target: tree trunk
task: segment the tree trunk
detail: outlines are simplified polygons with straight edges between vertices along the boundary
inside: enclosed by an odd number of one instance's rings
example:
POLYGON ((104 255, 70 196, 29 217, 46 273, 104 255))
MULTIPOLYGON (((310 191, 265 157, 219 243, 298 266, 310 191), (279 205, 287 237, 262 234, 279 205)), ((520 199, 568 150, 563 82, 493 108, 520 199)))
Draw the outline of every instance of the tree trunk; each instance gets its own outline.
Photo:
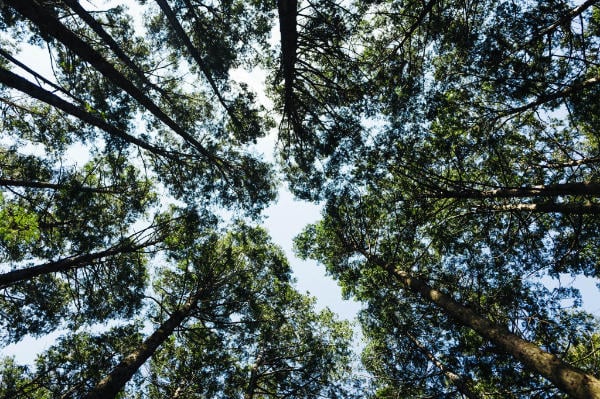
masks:
POLYGON ((158 241, 153 240, 141 244, 135 245, 126 244, 116 245, 103 251, 83 255, 60 259, 56 261, 30 267, 10 271, 6 273, 0 274, 0 289, 6 288, 17 283, 31 279, 41 275, 67 271, 83 267, 90 264, 95 261, 111 256, 122 254, 132 253, 140 249, 156 244, 158 241))
POLYGON ((82 399, 108 399, 115 398, 118 393, 123 389, 125 385, 139 369, 156 351, 161 344, 165 342, 190 314, 197 304, 200 296, 198 292, 179 309, 171 314, 169 318, 161 324, 159 328, 142 343, 139 348, 128 355, 103 379, 88 393, 82 399))
POLYGON ((526 212, 549 213, 574 214, 589 214, 596 215, 600 214, 600 204, 590 203, 561 203, 539 204, 534 204, 528 203, 526 204, 510 204, 486 206, 477 207, 476 210, 487 211, 505 212, 509 211, 526 212))
POLYGON ((439 198, 474 199, 513 198, 536 197, 576 196, 583 196, 600 197, 600 183, 581 182, 571 183, 512 188, 502 188, 491 190, 470 190, 444 191, 438 195, 433 196, 439 198))
POLYGON ((259 369, 262 365, 264 360, 263 359, 263 354, 262 350, 260 350, 256 359, 251 368, 250 378, 244 394, 244 399, 254 399, 255 393, 258 386, 259 373, 259 369))
POLYGON ((176 154, 155 146, 137 138, 114 126, 97 116, 64 100, 58 96, 30 82, 26 79, 0 66, 0 82, 7 86, 20 91, 25 94, 50 105, 68 114, 76 117, 81 120, 129 143, 144 149, 154 154, 175 160, 179 160, 176 154))
POLYGON ((418 278, 413 277, 402 270, 386 265, 382 262, 377 262, 383 267, 406 287, 426 300, 434 303, 441 308, 448 315, 464 326, 470 327, 480 335, 537 373, 550 381, 560 390, 575 398, 582 399, 600 398, 600 380, 562 361, 554 355, 544 351, 534 344, 525 340, 510 332, 505 328, 494 324, 471 309, 460 304, 447 295, 428 286, 426 282, 418 278))
POLYGON ((77 191, 84 192, 103 194, 117 194, 118 192, 114 190, 107 188, 98 188, 82 186, 71 186, 63 184, 59 184, 47 182, 43 182, 26 180, 22 180, 8 179, 0 178, 0 186, 11 187, 21 187, 34 188, 54 190, 61 190, 76 189, 77 191))
POLYGON ((87 43, 82 40, 43 7, 39 6, 33 0, 3 0, 9 5, 32 22, 43 32, 54 37, 82 59, 87 62, 113 83, 117 85, 177 134, 196 148, 198 152, 210 160, 216 163, 220 161, 203 147, 197 140, 167 115, 149 98, 100 54, 87 43))
POLYGON ((62 87, 46 78, 12 56, 11 54, 0 48, 0 55, 29 74, 34 77, 37 82, 42 82, 47 85, 53 88, 56 92, 60 92, 73 99, 81 105, 86 103, 80 99, 76 98, 73 94, 66 90, 62 87))
POLYGON ((296 19, 297 17, 297 0, 277 0, 281 40, 281 62, 284 79, 284 87, 286 108, 292 99, 293 93, 293 83, 295 75, 295 68, 298 36, 296 19))
POLYGON ((284 103, 283 115, 290 123, 295 135, 300 139, 307 134, 302 125, 301 117, 299 114, 294 88, 297 71, 296 67, 297 59, 298 36, 297 27, 297 0, 277 0, 278 13, 281 41, 281 66, 284 82, 284 103))
POLYGON ((120 60, 128 66, 144 84, 158 92, 166 99, 169 100, 168 94, 161 88, 150 81, 145 74, 122 49, 116 41, 105 30, 101 24, 93 18, 93 16, 82 7, 78 0, 61 0, 66 4, 74 11, 76 12, 79 17, 85 21, 88 26, 93 29, 96 34, 104 41, 117 56, 120 60))

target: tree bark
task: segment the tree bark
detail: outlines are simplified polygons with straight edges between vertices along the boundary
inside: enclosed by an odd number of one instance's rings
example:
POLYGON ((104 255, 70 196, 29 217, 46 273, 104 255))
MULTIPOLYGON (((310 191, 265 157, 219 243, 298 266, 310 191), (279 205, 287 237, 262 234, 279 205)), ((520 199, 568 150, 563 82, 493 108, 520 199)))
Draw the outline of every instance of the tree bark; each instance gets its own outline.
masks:
POLYGON ((80 99, 76 98, 73 94, 69 92, 62 87, 46 78, 15 58, 10 54, 4 50, 0 48, 0 55, 8 60, 35 78, 36 81, 40 81, 47 85, 71 98, 78 102, 79 104, 83 105, 86 103, 80 99))
POLYGON ((11 187, 21 187, 34 188, 54 190, 61 190, 76 189, 81 192, 87 192, 101 194, 117 194, 117 191, 106 188, 98 188, 83 186, 76 187, 63 184, 59 184, 47 182, 32 181, 26 180, 20 180, 0 178, 0 186, 11 187))
POLYGON ((284 79, 284 87, 286 108, 291 101, 293 96, 293 87, 295 75, 295 69, 298 37, 296 20, 297 16, 297 0, 277 0, 281 40, 281 62, 284 79))
POLYGON ((444 191, 438 195, 433 196, 439 198, 474 199, 503 198, 543 197, 570 196, 585 196, 600 197, 600 183, 586 182, 577 182, 575 183, 569 183, 546 185, 541 185, 528 187, 506 188, 502 188, 491 190, 455 190, 444 191))
POLYGON ((475 208, 478 210, 484 211, 503 212, 511 211, 526 212, 549 213, 574 214, 589 214, 596 215, 600 214, 600 204, 590 203, 561 203, 539 204, 534 204, 528 203, 526 204, 510 204, 486 206, 475 208))
POLYGON ((124 131, 115 127, 99 117, 86 111, 85 110, 66 101, 54 94, 30 82, 24 78, 0 66, 0 82, 8 86, 56 108, 81 120, 129 143, 137 146, 157 155, 174 160, 180 160, 176 154, 155 146, 128 134, 124 131))
POLYGON ((298 39, 297 24, 297 0, 277 0, 278 13, 281 41, 281 67, 284 80, 284 95, 283 116, 287 117, 296 136, 301 138, 307 133, 303 128, 298 109, 295 92, 295 87, 298 39))
POLYGON ((169 318, 158 327, 138 348, 129 354, 103 379, 89 392, 82 399, 106 399, 115 398, 118 393, 123 389, 125 385, 139 369, 174 332, 189 316, 191 312, 196 306, 201 293, 197 292, 180 308, 171 314, 169 318))
POLYGON ((112 256, 122 254, 132 253, 146 247, 156 244, 158 241, 153 240, 136 245, 116 245, 103 251, 65 258, 59 260, 21 269, 13 270, 6 273, 0 274, 0 289, 4 289, 10 286, 23 281, 29 280, 38 276, 52 273, 63 272, 83 267, 90 264, 95 261, 112 256))
POLYGON ((259 369, 262 365, 264 360, 263 359, 263 355, 262 350, 260 350, 255 361, 252 366, 248 385, 246 388, 244 395, 244 399, 254 399, 255 394, 258 386, 259 374, 259 369))
POLYGON ((83 60, 87 62, 113 83, 122 89, 177 134, 196 148, 200 154, 217 164, 221 161, 208 151, 192 136, 167 115, 149 98, 100 54, 66 27, 52 14, 32 0, 3 0, 9 5, 26 18, 35 24, 43 32, 55 38, 74 52, 83 60))
POLYGON ((562 361, 556 356, 541 349, 536 345, 511 333, 505 328, 494 324, 471 309, 460 304, 447 295, 429 286, 424 280, 414 277, 403 271, 378 261, 377 263, 384 268, 407 288, 420 296, 424 299, 437 305, 449 316, 461 324, 471 328, 479 334, 538 374, 551 382, 561 391, 575 398, 582 399, 600 398, 600 380, 562 361))

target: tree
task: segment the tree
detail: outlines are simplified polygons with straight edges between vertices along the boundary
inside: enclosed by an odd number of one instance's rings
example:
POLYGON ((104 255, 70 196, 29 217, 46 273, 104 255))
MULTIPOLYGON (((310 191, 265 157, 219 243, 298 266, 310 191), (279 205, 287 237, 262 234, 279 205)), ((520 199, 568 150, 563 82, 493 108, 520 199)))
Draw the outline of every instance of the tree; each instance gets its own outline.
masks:
POLYGON ((131 391, 143 392, 150 397, 189 397, 203 394, 218 397, 244 396, 249 397, 291 395, 318 397, 324 393, 345 397, 349 358, 348 344, 351 334, 348 324, 337 322, 330 311, 314 313, 311 300, 297 293, 291 286, 289 266, 280 250, 271 243, 263 230, 240 225, 223 235, 201 229, 194 225, 181 224, 168 239, 167 262, 176 262, 175 268, 163 264, 161 276, 155 282, 155 304, 149 316, 156 326, 153 332, 142 340, 141 323, 115 328, 106 333, 97 335, 78 333, 64 339, 37 359, 35 371, 15 365, 6 371, 16 375, 5 392, 13 390, 14 397, 43 397, 50 394, 54 397, 108 398, 120 396, 129 382, 131 391), (148 373, 141 372, 142 364, 153 358, 148 373))
MULTIPOLYGON (((597 238, 597 194, 584 188, 596 184, 594 113, 575 111, 579 97, 596 104, 597 57, 587 51, 598 46, 595 1, 573 6, 561 1, 519 3, 495 1, 474 4, 467 2, 395 2, 377 1, 358 4, 352 9, 359 21, 344 43, 361 43, 358 53, 338 65, 314 59, 315 69, 326 67, 349 87, 354 79, 360 94, 345 100, 363 122, 358 132, 346 133, 327 154, 318 154, 316 163, 302 163, 302 154, 289 160, 301 166, 288 172, 288 179, 301 196, 327 200, 323 223, 310 227, 298 242, 303 254, 322 261, 353 297, 372 303, 382 300, 380 293, 436 303, 444 308, 435 311, 443 325, 429 321, 434 331, 452 331, 454 342, 471 342, 470 347, 492 339, 492 345, 524 362, 530 370, 537 367, 469 322, 481 337, 469 336, 462 326, 467 320, 453 311, 478 314, 525 340, 543 343, 543 351, 560 352, 561 335, 541 327, 545 319, 558 329, 571 329, 579 314, 547 313, 542 306, 553 295, 560 298, 572 295, 566 290, 549 291, 537 281, 543 276, 557 277, 562 273, 597 276, 593 252, 597 238), (384 275, 377 285, 369 279, 380 271, 384 275), (435 301, 439 293, 448 306, 435 301), (363 75, 355 80, 354 67, 363 75)), ((383 323, 384 312, 366 319, 381 329, 373 339, 392 345, 394 323, 383 323)), ((324 98, 310 104, 323 115, 339 104, 324 98)), ((585 397, 591 393, 577 393, 538 368, 537 372, 574 396, 585 397)), ((407 305, 403 318, 423 313, 407 305)), ((455 356, 469 357, 469 349, 463 347, 455 356)), ((534 376, 528 388, 543 387, 534 376)), ((508 372, 495 368, 509 381, 508 372)), ((312 43, 316 48, 320 38, 316 34, 312 43)), ((430 379, 424 389, 436 386, 430 379)), ((482 358, 479 367, 489 365, 482 358)), ((582 331, 570 333, 581 338, 582 331)))
POLYGON ((270 82, 276 95, 274 101, 281 110, 282 116, 278 134, 280 145, 280 160, 292 190, 299 198, 314 199, 307 189, 314 186, 319 187, 326 177, 332 177, 333 170, 341 161, 342 154, 337 154, 336 149, 351 147, 360 139, 360 108, 361 94, 355 82, 363 79, 361 72, 352 58, 356 50, 351 39, 359 20, 353 8, 332 0, 312 2, 278 1, 278 13, 281 36, 281 51, 280 64, 272 68, 278 72, 273 74, 270 82), (319 161, 330 157, 332 168, 323 167, 319 161))
POLYGON ((298 396, 307 397, 352 397, 349 375, 350 352, 342 343, 348 339, 350 331, 346 323, 336 322, 331 311, 313 312, 313 301, 291 289, 285 284, 278 284, 276 296, 252 305, 256 309, 237 322, 227 325, 221 322, 211 329, 206 328, 206 322, 190 326, 188 334, 170 342, 168 348, 152 360, 149 387, 150 397, 193 397, 200 394, 212 397, 241 397, 248 398, 298 396))
MULTIPOLYGON (((569 342, 561 342, 565 336, 578 342, 584 334, 595 328, 585 316, 573 324, 564 322, 564 318, 573 317, 560 308, 548 306, 554 299, 569 299, 569 292, 550 292, 523 280, 521 275, 505 265, 495 265, 487 261, 482 253, 478 258, 455 259, 437 251, 435 242, 425 247, 416 236, 409 242, 410 229, 395 230, 399 224, 387 225, 399 216, 389 214, 379 202, 387 200, 375 198, 381 194, 376 192, 372 197, 346 199, 348 203, 329 204, 328 217, 318 225, 310 226, 297 242, 300 253, 323 262, 331 273, 341 281, 348 293, 374 306, 366 314, 366 323, 378 326, 375 337, 396 327, 396 322, 385 315, 401 312, 404 323, 413 323, 410 318, 423 318, 437 334, 448 331, 459 336, 445 339, 448 343, 465 341, 468 346, 483 345, 488 340, 501 355, 506 354, 522 363, 530 370, 549 380, 559 389, 575 397, 594 396, 598 381, 594 376, 572 367, 553 353, 570 346, 569 342), (475 267, 475 262, 482 262, 476 277, 468 274, 470 270, 460 271, 462 261, 475 267), (474 337, 463 336, 470 331, 480 336, 478 343, 472 343, 474 337), (398 301, 399 291, 404 296, 402 310, 398 301), (428 281, 434 281, 439 287, 432 287, 428 281), (543 348, 533 342, 542 342, 543 348), (403 247, 397 243, 400 237, 403 247)), ((483 358, 473 367, 484 367, 483 358)))
POLYGON ((114 327, 102 333, 91 334, 86 332, 74 333, 61 337, 58 342, 37 358, 35 364, 35 371, 27 370, 24 383, 23 388, 13 393, 12 397, 19 398, 39 397, 44 398, 56 397, 71 398, 81 397, 80 393, 89 390, 99 380, 103 377, 103 373, 117 366, 118 362, 118 355, 139 344, 142 335, 138 332, 140 322, 127 325, 114 327))

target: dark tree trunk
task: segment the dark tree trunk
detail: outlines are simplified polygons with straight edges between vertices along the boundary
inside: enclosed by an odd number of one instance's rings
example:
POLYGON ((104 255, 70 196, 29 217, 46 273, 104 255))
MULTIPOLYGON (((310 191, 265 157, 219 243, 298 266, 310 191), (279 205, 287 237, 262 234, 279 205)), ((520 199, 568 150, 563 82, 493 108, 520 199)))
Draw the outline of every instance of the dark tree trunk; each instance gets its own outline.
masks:
POLYGON ((86 111, 85 110, 66 101, 54 94, 32 83, 20 76, 10 71, 0 67, 0 83, 20 91, 32 97, 48 104, 66 113, 76 117, 83 121, 127 142, 133 144, 154 154, 175 160, 180 160, 175 154, 150 144, 127 133, 108 123, 99 117, 86 111))
POLYGON ((210 153, 192 136, 167 115, 150 99, 128 79, 123 75, 99 53, 65 26, 53 15, 46 9, 29 0, 5 0, 6 3, 32 22, 43 32, 54 37, 91 65, 109 80, 121 88, 142 105, 156 117, 185 140, 194 146, 203 156, 216 163, 221 162, 215 156, 210 153))
POLYGON ((0 178, 0 186, 11 187, 19 187, 34 188, 54 190, 63 190, 76 189, 77 191, 101 194, 117 194, 118 192, 114 190, 107 188, 98 188, 83 186, 73 186, 69 185, 35 181, 10 179, 0 178))
POLYGON ((600 204, 590 203, 571 203, 529 204, 515 204, 495 205, 487 207, 483 206, 476 209, 484 211, 505 212, 509 211, 526 212, 549 213, 574 214, 589 214, 596 215, 600 214, 600 204))
POLYGON ((293 90, 295 74, 295 68, 297 53, 297 44, 298 38, 296 17, 297 19, 297 0, 278 0, 278 9, 281 40, 281 62, 284 80, 284 87, 286 108, 292 104, 293 100, 293 90))
POLYGON ((149 246, 156 244, 158 241, 150 241, 136 245, 116 245, 108 249, 98 252, 65 258, 52 262, 30 267, 10 271, 6 273, 0 274, 0 290, 20 282, 28 280, 43 275, 52 273, 63 272, 83 267, 89 265, 93 262, 112 256, 123 254, 132 253, 149 246))
POLYGON ((516 198, 533 197, 579 196, 583 196, 600 197, 600 183, 584 182, 578 182, 576 183, 570 183, 510 188, 502 188, 490 190, 454 190, 444 191, 438 195, 433 196, 443 198, 470 199, 516 198))
POLYGON ((200 295, 198 293, 191 298, 180 308, 171 314, 167 320, 134 351, 129 354, 103 379, 88 393, 82 399, 108 399, 115 398, 118 393, 123 389, 125 385, 139 369, 174 332, 189 316, 192 310, 196 307, 200 295))
POLYGON ((86 22, 94 31, 109 47, 117 56, 120 60, 128 66, 144 84, 160 93, 167 101, 169 97, 165 91, 151 82, 150 81, 145 74, 122 49, 119 45, 105 30, 99 22, 94 19, 92 15, 81 6, 78 0, 63 0, 72 10, 76 12, 78 16, 86 22))
POLYGON ((284 82, 284 105, 283 114, 288 120, 295 135, 301 140, 307 133, 303 128, 301 118, 298 109, 298 102, 296 101, 295 86, 298 41, 297 22, 297 0, 277 0, 281 40, 281 66, 284 82))
POLYGON ((425 281, 414 277, 403 271, 387 265, 382 262, 377 262, 386 269, 407 288, 420 296, 424 299, 437 305, 449 316, 461 324, 471 328, 484 338, 490 341, 501 350, 509 354, 535 372, 550 381, 560 390, 575 398, 581 399, 600 398, 600 380, 562 361, 554 355, 544 351, 534 344, 525 340, 510 332, 505 328, 494 324, 471 309, 460 304, 447 295, 427 285, 425 281))
POLYGON ((244 394, 244 399, 254 399, 255 394, 258 384, 258 370, 261 366, 262 360, 262 355, 259 354, 256 360, 252 366, 249 381, 244 394))

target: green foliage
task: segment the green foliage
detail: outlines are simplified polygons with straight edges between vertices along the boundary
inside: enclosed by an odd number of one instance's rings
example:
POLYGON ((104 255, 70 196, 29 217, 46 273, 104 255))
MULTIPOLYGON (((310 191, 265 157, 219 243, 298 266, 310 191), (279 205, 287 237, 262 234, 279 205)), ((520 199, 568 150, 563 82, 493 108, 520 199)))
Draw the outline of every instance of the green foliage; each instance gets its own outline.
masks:
POLYGON ((0 392, 0 397, 23 398, 47 398, 66 397, 79 398, 117 364, 119 357, 140 343, 141 336, 137 331, 140 327, 139 323, 114 327, 102 333, 94 334, 86 332, 73 333, 59 338, 55 344, 38 356, 33 367, 16 365, 10 358, 6 358, 2 361, 10 367, 3 367, 3 372, 12 375, 6 381, 6 387, 2 386, 0 392))
POLYGON ((40 234, 37 216, 35 213, 31 213, 26 210, 13 203, 6 203, 0 193, 0 241, 2 248, 2 252, 6 252, 8 258, 19 258, 25 247, 33 243, 39 239, 40 234))
MULTIPOLYGON (((5 357, 0 360, 0 397, 7 398, 17 398, 23 396, 23 392, 28 384, 28 379, 29 379, 27 366, 18 365, 12 357, 5 357)), ((48 397, 39 395, 39 399, 44 399, 48 397)))
POLYGON ((508 353, 411 288, 407 278, 424 282, 495 325, 597 376, 598 320, 582 310, 578 290, 554 283, 566 275, 600 277, 599 110, 600 16, 597 4, 562 0, 518 2, 502 0, 468 1, 211 1, 183 0, 139 1, 145 29, 140 30, 125 5, 85 11, 78 2, 25 2, 6 0, 0 6, 0 262, 0 344, 5 344, 63 329, 64 335, 31 366, 20 366, 7 357, 0 366, 0 397, 83 397, 120 364, 137 376, 118 394, 133 397, 365 397, 459 397, 557 397, 563 394, 508 353), (365 304, 359 318, 367 343, 361 359, 373 382, 369 387, 353 387, 350 326, 293 289, 290 265, 262 228, 250 227, 275 197, 282 178, 252 147, 269 133, 278 117, 278 160, 283 177, 297 197, 324 203, 323 219, 307 227, 294 243, 299 256, 319 260, 342 287, 344 296, 365 304), (267 92, 276 108, 268 110, 246 83, 235 81, 236 68, 266 68, 267 92), (25 43, 45 49, 52 67, 46 74, 20 61, 19 47, 25 43), (147 348, 143 336, 151 329, 161 341, 147 354, 151 364, 145 372, 122 360, 147 348), (273 47, 269 37, 277 21, 282 43, 273 47), (140 322, 110 329, 100 326, 116 322, 140 322))

